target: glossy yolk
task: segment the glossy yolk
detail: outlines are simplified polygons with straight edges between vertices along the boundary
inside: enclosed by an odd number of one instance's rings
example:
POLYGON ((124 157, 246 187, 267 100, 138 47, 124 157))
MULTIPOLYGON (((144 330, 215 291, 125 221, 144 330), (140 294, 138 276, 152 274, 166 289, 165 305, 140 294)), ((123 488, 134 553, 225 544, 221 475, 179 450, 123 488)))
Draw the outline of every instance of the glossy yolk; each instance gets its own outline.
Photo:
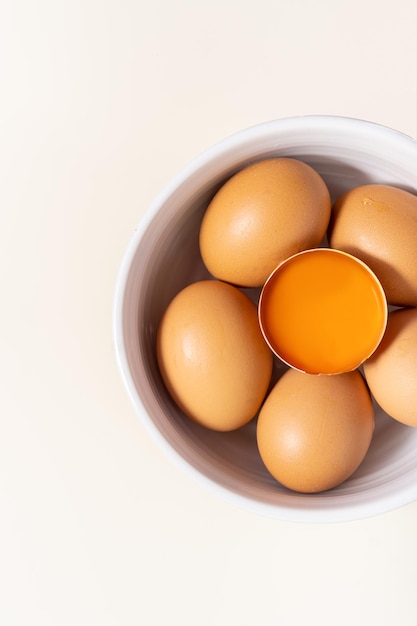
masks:
POLYGON ((265 284, 260 301, 260 323, 265 336, 272 349, 289 365, 312 374, 325 374, 338 373, 354 369, 370 356, 380 342, 386 326, 387 308, 385 296, 379 283, 366 265, 353 257, 338 251, 325 248, 307 251, 294 256, 282 264, 265 284))

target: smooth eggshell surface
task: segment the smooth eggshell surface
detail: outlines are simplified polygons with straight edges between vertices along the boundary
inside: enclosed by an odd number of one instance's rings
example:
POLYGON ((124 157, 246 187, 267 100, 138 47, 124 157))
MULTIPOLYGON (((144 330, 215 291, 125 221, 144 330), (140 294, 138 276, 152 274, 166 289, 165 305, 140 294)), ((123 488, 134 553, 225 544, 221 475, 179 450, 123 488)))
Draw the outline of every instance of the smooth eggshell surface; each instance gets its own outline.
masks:
POLYGON ((259 414, 257 425, 257 443, 262 460, 273 477, 283 485, 295 491, 306 493, 325 491, 342 483, 357 469, 368 451, 374 429, 374 412, 371 398, 363 378, 358 370, 338 375, 310 375, 291 369, 282 375, 268 396, 259 414))
POLYGON ((389 314, 387 327, 383 340, 374 354, 364 365, 364 373, 370 389, 375 399, 385 412, 393 418, 400 422, 410 426, 417 427, 417 309, 411 308, 406 308, 393 311, 389 314))
POLYGON ((284 157, 263 160, 247 166, 230 178, 218 191, 208 206, 202 221, 199 240, 202 258, 208 270, 217 278, 240 286, 253 287, 261 286, 277 265, 286 258, 302 250, 319 245, 325 234, 330 217, 331 203, 329 192, 321 176, 311 167, 302 161, 284 157))
POLYGON ((389 304, 401 306, 417 306, 417 196, 400 188, 379 184, 368 184, 351 189, 338 198, 333 207, 329 231, 329 240, 331 247, 348 252, 364 261, 375 273, 383 286, 389 304))
POLYGON ((264 398, 271 379, 273 357, 261 334, 258 322, 256 306, 248 296, 233 286, 217 280, 203 280, 190 285, 177 294, 168 307, 159 325, 157 337, 157 355, 160 372, 171 396, 184 413, 194 421, 210 429, 221 431, 233 430, 245 424, 255 416, 264 398))

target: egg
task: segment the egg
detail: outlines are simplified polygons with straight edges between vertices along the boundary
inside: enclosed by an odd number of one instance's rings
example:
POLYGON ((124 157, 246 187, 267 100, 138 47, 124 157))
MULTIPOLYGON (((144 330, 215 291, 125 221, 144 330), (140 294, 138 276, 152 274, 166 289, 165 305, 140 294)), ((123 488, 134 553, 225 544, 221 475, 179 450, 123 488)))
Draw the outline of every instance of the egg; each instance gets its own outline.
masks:
POLYGON ((374 429, 374 412, 371 397, 364 380, 358 370, 336 375, 316 375, 303 373, 290 368, 280 378, 266 399, 258 417, 256 434, 259 453, 270 474, 283 485, 297 492, 314 493, 331 489, 349 478, 362 462, 370 446, 374 429))
POLYGON ((365 262, 375 273, 383 286, 389 304, 401 306, 417 306, 417 195, 391 185, 368 184, 351 189, 337 199, 333 207, 329 230, 329 240, 330 246, 350 253, 365 262))
POLYGON ((364 363, 364 373, 370 389, 376 401, 388 415, 400 422, 409 426, 417 427, 417 308, 405 308, 392 311, 389 315, 386 331, 381 343, 375 353, 364 363))
POLYGON ((216 280, 202 280, 189 285, 179 292, 169 304, 159 324, 157 335, 157 359, 162 377, 171 396, 183 413, 198 424, 217 431, 231 431, 244 425, 256 415, 268 389, 272 373, 273 357, 262 336, 258 323, 256 306, 247 295, 232 285, 216 280))
POLYGON ((277 157, 256 162, 244 168, 227 180, 211 200, 202 220, 199 237, 200 252, 205 266, 215 278, 240 286, 257 287, 262 285, 276 266, 287 257, 305 249, 319 245, 325 235, 330 218, 331 202, 328 189, 322 177, 309 165, 296 159, 277 157))

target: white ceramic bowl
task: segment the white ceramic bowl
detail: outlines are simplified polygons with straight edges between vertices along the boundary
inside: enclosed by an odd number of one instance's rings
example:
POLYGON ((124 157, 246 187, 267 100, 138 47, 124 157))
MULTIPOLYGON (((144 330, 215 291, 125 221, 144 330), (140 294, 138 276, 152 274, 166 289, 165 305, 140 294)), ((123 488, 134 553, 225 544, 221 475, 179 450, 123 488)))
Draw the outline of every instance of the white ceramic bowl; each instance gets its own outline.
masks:
POLYGON ((193 160, 156 199, 135 231, 122 263, 117 283, 114 308, 114 335, 117 358, 126 387, 137 413, 156 441, 190 474, 228 500, 257 513, 285 520, 311 522, 347 521, 385 512, 417 499, 417 430, 397 423, 377 408, 375 434, 369 451, 363 463, 350 479, 335 489, 320 494, 306 495, 292 492, 279 485, 268 473, 260 460, 255 441, 255 421, 233 433, 217 433, 201 428, 183 416, 170 399, 159 375, 155 353, 155 335, 161 315, 172 298, 185 285, 208 276, 199 255, 198 234, 201 218, 209 200, 222 183, 235 172, 252 161, 275 156, 290 156, 305 161, 318 171, 327 183, 333 199, 349 188, 366 183, 394 184, 417 194, 417 142, 409 137, 380 125, 353 119, 329 116, 308 116, 277 120, 252 127, 225 139, 193 160))

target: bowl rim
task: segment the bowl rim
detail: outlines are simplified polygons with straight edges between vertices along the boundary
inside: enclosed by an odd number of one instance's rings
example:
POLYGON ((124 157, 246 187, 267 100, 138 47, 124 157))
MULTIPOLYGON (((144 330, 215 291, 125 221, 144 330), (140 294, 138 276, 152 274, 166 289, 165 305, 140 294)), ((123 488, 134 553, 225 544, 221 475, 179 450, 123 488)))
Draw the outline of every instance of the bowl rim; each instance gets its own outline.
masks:
POLYGON ((270 135, 273 130, 300 131, 325 129, 327 133, 332 130, 339 133, 359 133, 365 131, 369 137, 382 138, 401 144, 401 149, 409 152, 411 157, 417 157, 417 140, 402 132, 372 121, 351 117, 332 115, 301 115, 280 118, 256 124, 227 136, 198 154, 175 175, 156 196, 144 212, 133 232, 123 254, 116 278, 112 308, 112 336, 117 366, 129 398, 136 414, 152 439, 173 463, 199 484, 224 500, 246 511, 283 521, 309 523, 349 522, 389 512, 417 500, 417 471, 400 485, 393 480, 383 494, 372 500, 344 502, 345 496, 340 495, 340 502, 335 506, 336 496, 327 503, 321 499, 319 506, 315 507, 313 499, 307 495, 302 501, 304 506, 299 503, 289 506, 275 503, 271 504, 258 501, 244 495, 234 492, 214 481, 187 462, 163 436, 147 413, 130 371, 123 328, 124 299, 132 261, 149 226, 161 207, 179 186, 201 169, 227 151, 232 151, 243 143, 270 135))

